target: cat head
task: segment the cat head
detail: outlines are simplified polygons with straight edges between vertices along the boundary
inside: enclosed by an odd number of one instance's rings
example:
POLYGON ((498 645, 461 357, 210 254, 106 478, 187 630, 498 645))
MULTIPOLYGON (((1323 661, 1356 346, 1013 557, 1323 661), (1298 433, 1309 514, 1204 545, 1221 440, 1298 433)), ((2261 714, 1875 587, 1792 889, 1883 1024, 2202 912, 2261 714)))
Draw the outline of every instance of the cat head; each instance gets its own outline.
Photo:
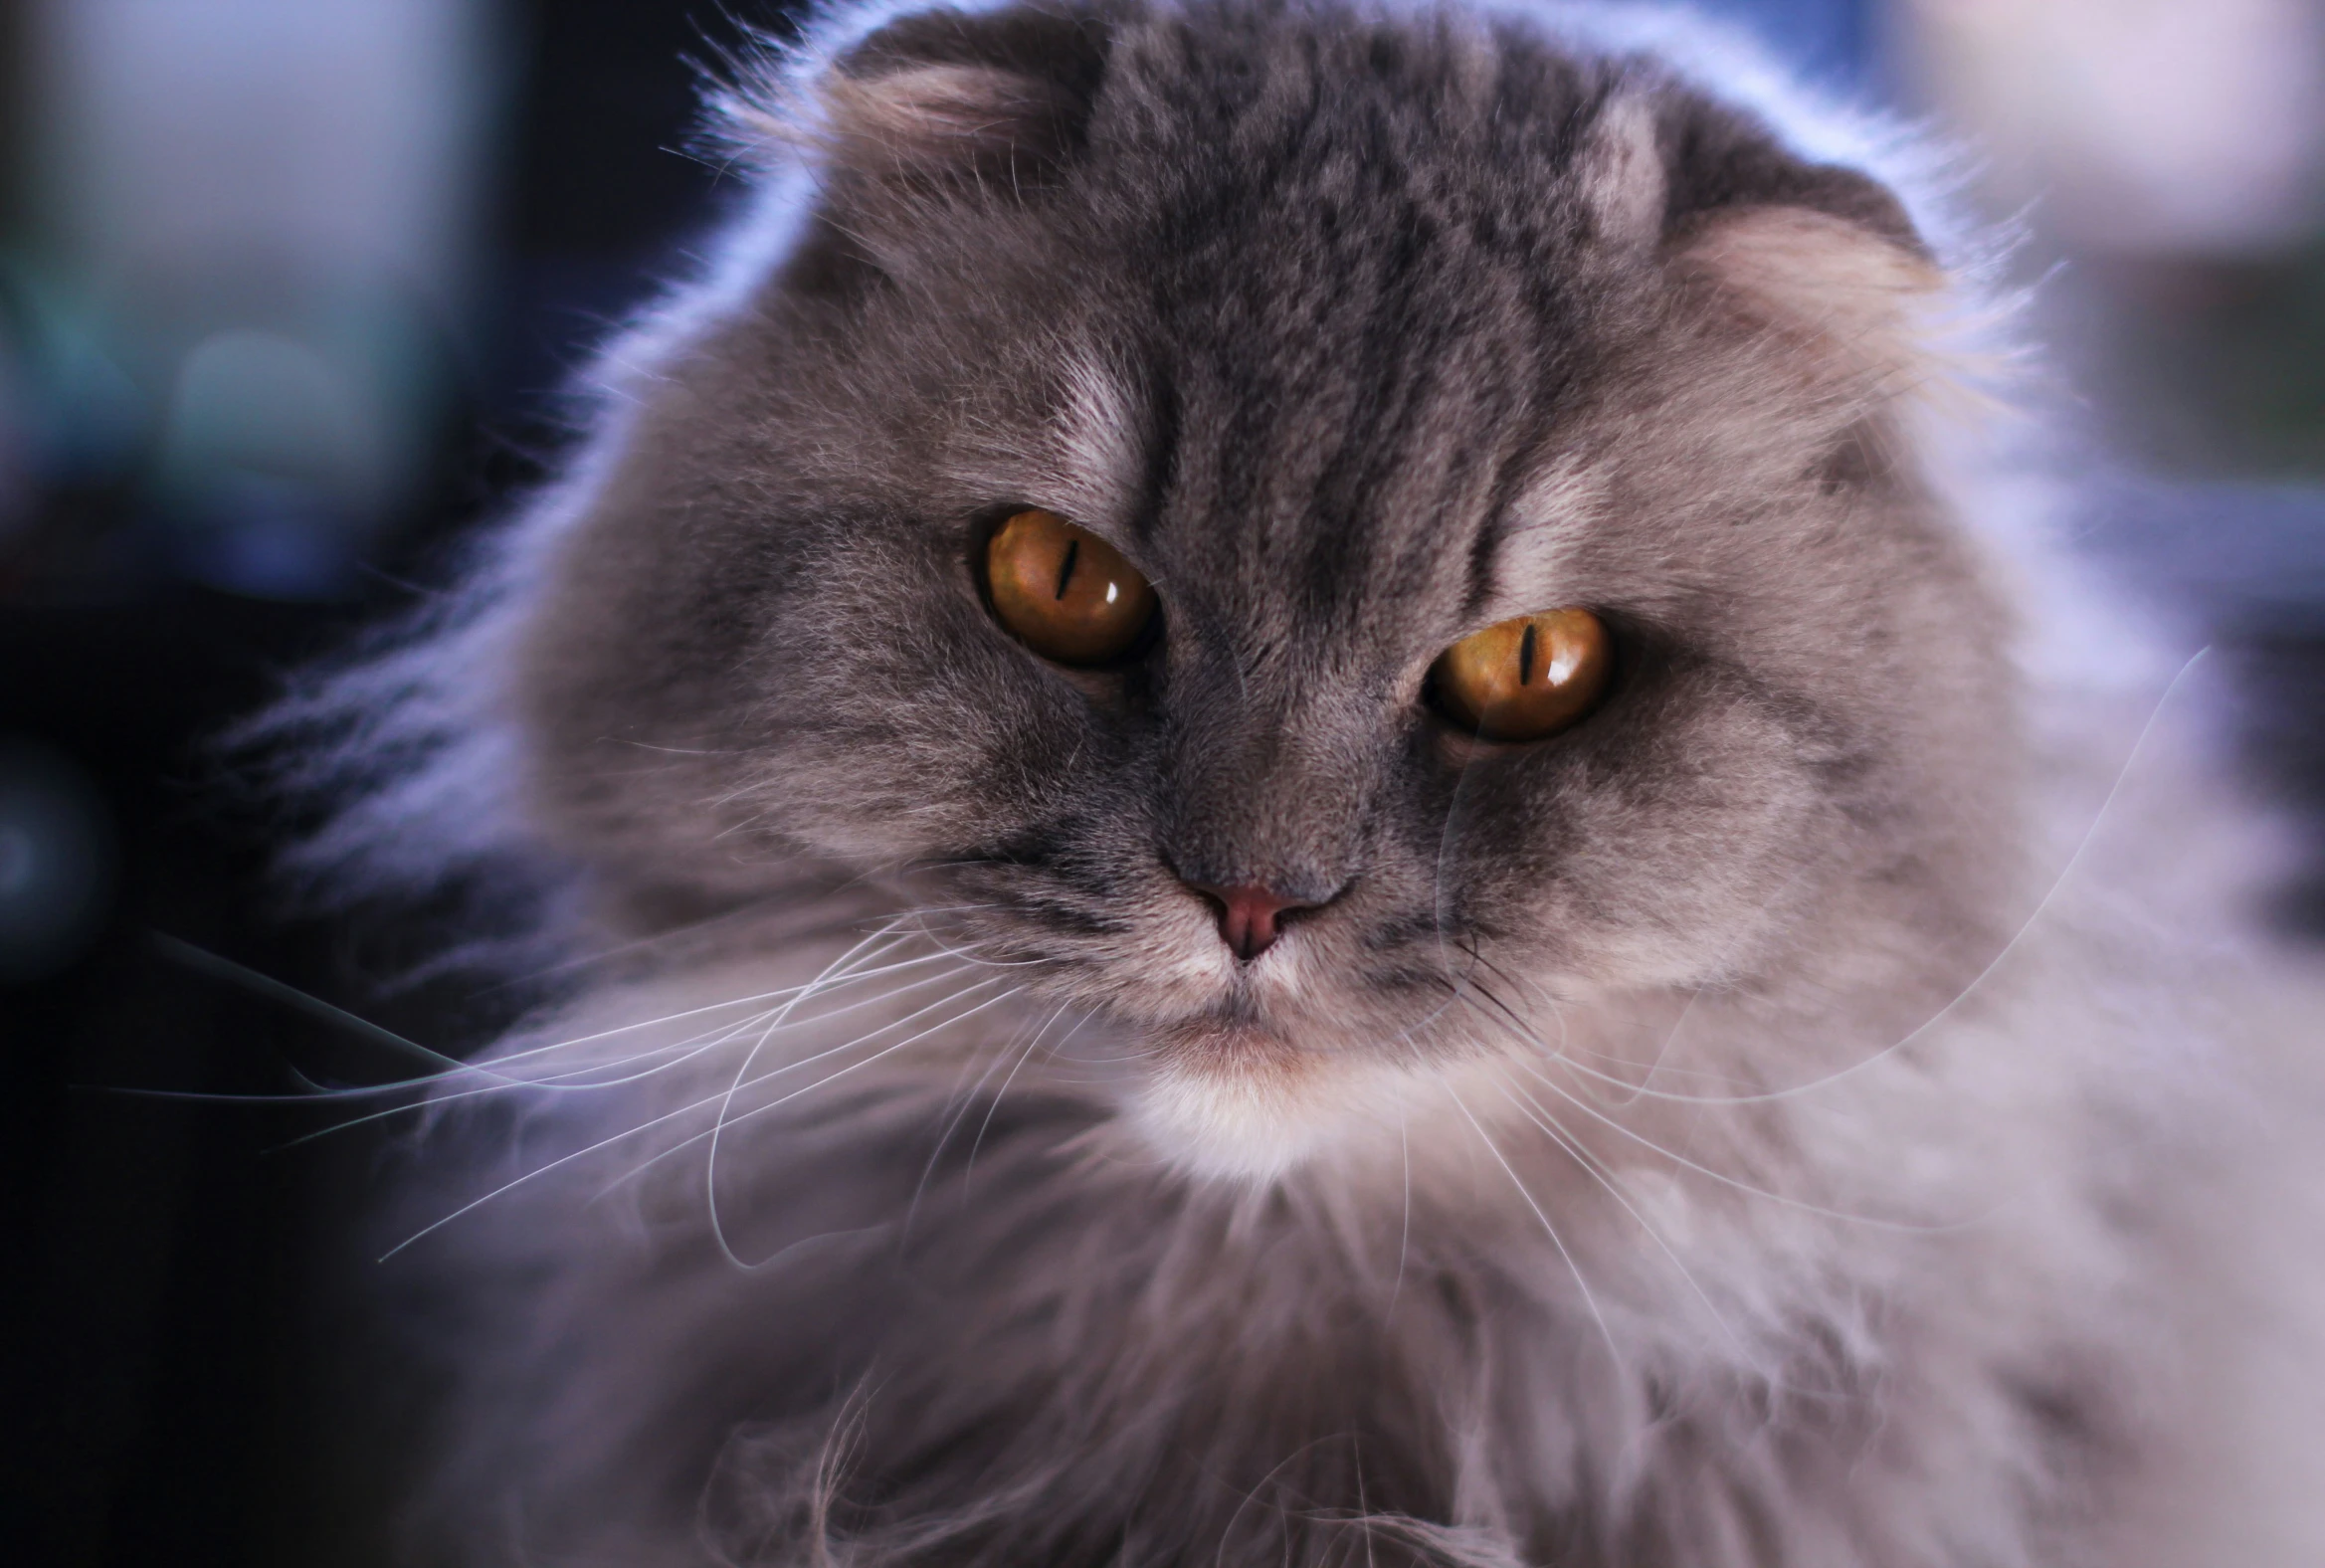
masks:
POLYGON ((1305 1110, 1345 1090, 1514 1048, 1555 1012, 1711 986, 1804 1007, 1910 989, 1985 926, 2014 764, 2006 619, 1916 445, 1916 396, 1941 374, 1918 330, 1945 280, 1895 194, 1857 169, 1815 161, 1652 58, 1604 50, 1531 18, 1294 6, 1105 4, 907 14, 734 94, 727 134, 769 181, 758 250, 615 354, 616 402, 514 604, 516 728, 532 821, 620 920, 643 927, 780 892, 807 867, 889 881, 962 946, 1114 1023, 1146 1053, 1158 1122, 1196 1164, 1271 1168, 1299 1152, 1305 1110), (1514 659, 1536 683, 1562 647, 1570 700, 1544 722, 1480 709, 1514 659))

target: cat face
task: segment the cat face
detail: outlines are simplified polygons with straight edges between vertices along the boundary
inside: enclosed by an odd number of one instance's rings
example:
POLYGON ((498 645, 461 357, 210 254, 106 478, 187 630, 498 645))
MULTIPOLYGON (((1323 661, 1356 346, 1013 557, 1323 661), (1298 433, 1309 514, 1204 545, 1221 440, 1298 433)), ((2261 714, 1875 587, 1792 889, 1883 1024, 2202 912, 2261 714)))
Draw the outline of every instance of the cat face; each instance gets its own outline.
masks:
POLYGON ((1525 31, 1317 13, 1185 27, 1165 10, 907 17, 830 65, 803 111, 816 184, 780 255, 725 308, 664 331, 532 613, 522 693, 542 814, 633 919, 763 896, 807 865, 890 878, 959 943, 1117 1023, 1179 1086, 1420 1071, 1511 1046, 1558 1008, 1710 984, 1809 991, 1889 986, 1977 928, 2013 752, 2003 629, 1969 549, 1918 481, 1907 401, 1928 375, 1910 320, 1935 279, 1893 199, 1862 176, 1798 160, 1753 121, 1643 66, 1592 58, 1525 31), (1487 739, 1431 678, 1448 649, 1508 619, 1569 609, 1606 632, 1605 683, 1579 718, 1535 740, 1487 739), (1036 509, 1112 548, 1154 604, 1124 647, 1066 664, 1011 623, 991 577, 995 530, 1036 509))

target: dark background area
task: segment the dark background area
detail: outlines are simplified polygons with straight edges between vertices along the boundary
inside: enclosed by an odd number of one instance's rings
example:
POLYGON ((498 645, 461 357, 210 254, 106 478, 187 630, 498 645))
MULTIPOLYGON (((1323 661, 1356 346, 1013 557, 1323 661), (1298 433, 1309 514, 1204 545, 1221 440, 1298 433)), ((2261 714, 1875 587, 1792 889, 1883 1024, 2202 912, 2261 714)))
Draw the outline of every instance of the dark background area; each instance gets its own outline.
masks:
MULTIPOLYGON (((366 1302, 363 1213, 392 1136, 377 1126, 296 1143, 339 1112, 159 1096, 285 1095, 304 1074, 360 1082, 397 1071, 324 1022, 163 954, 161 932, 429 1040, 457 1045, 505 1000, 459 991, 384 992, 396 934, 291 913, 266 862, 283 822, 213 742, 298 669, 440 576, 448 543, 534 479, 561 442, 555 393, 587 342, 714 220, 723 191, 713 169, 680 153, 694 118, 695 61, 737 36, 731 14, 680 0, 536 0, 500 9, 502 74, 472 307, 449 343, 419 480, 361 547, 356 571, 318 591, 271 597, 206 585, 134 462, 57 462, 34 474, 16 522, 0 533, 0 834, 12 801, 77 821, 90 919, 0 978, 10 1325, 4 1552, 15 1563, 360 1563, 394 1558, 384 1526, 423 1389, 384 1347, 366 1302)), ((2125 401, 2130 429, 2170 432, 2174 484, 2124 500, 2133 566, 2196 597, 2247 678, 2250 754, 2290 801, 2325 800, 2325 566, 2308 480, 2325 470, 2317 365, 2325 364, 2325 289, 2313 247, 2283 258, 2134 273, 2121 287, 2165 295, 2111 351, 2168 393, 2125 401)), ((1835 81, 1875 78, 1868 6, 1761 4, 1784 41, 1835 81)), ((12 171, 29 142, 25 12, 0 2, 0 146, 12 171)), ((2319 880, 2288 865, 2281 913, 2292 928, 2325 929, 2319 880)), ((0 273, 0 355, 30 337, 0 273)), ((21 177, 0 198, 0 236, 29 222, 21 177)), ((771 7, 728 7, 764 23, 771 7)))
MULTIPOLYGON (((410 602, 405 584, 439 579, 448 540, 530 482, 561 443, 556 394, 590 338, 639 299, 719 207, 715 171, 682 153, 695 119, 695 61, 737 34, 730 13, 774 20, 770 7, 536 0, 508 15, 511 92, 487 198, 482 294, 421 487, 344 590, 300 603, 220 591, 173 572, 133 473, 63 476, 28 524, 0 537, 0 744, 32 745, 71 773, 112 839, 102 918, 73 956, 45 974, 0 981, 0 1041, 9 1071, 0 1112, 8 1214, 9 1378, 3 1555, 22 1564, 354 1563, 392 1558, 383 1533, 411 1397, 372 1336, 356 1221, 393 1133, 367 1127, 292 1146, 341 1112, 161 1098, 115 1090, 278 1096, 297 1089, 291 1068, 357 1083, 393 1078, 402 1064, 350 1047, 341 1031, 159 953, 153 933, 166 933, 426 1038, 459 1040, 474 1027, 463 997, 381 993, 393 957, 333 920, 293 918, 266 864, 281 820, 214 746, 223 729, 268 701, 284 673, 344 645, 354 629, 410 602), (114 569, 101 575, 76 569, 95 538, 109 541, 114 569)), ((0 69, 22 66, 21 33, 1 32, 0 69)), ((0 85, 0 114, 23 101, 0 85)))

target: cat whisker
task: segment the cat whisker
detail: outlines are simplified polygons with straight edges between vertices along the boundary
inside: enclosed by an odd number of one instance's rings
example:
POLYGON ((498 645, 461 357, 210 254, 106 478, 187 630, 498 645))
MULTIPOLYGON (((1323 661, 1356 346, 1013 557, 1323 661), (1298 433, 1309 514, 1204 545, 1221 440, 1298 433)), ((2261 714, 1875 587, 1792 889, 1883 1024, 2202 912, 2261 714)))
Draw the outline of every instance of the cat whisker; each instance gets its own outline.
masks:
POLYGON ((741 1264, 728 1246, 717 1212, 716 1171, 719 1142, 733 1099, 774 1031, 788 1021, 791 1012, 837 971, 843 971, 854 956, 891 931, 900 920, 881 929, 842 955, 781 1010, 744 1055, 721 1101, 711 1129, 704 1164, 705 1196, 710 1227, 715 1244, 730 1263, 741 1264))
MULTIPOLYGON (((693 1007, 548 1043, 475 1063, 461 1063, 458 1072, 496 1078, 509 1087, 558 1086, 558 1080, 697 1045, 708 1038, 714 1046, 756 1026, 767 1014, 762 1012, 716 1030, 627 1057, 537 1078, 512 1076, 501 1071, 515 1063, 535 1061, 584 1046, 711 1013, 773 1001, 789 1007, 839 986, 885 976, 939 960, 941 955, 923 954, 877 968, 854 967, 836 974, 830 969, 804 984, 693 1007)), ((884 931, 851 949, 839 962, 881 958, 903 946, 907 939, 899 937, 866 955, 863 949, 884 931)))
MULTIPOLYGON (((888 1030, 901 1025, 959 998, 965 992, 957 991, 898 1020, 892 1020, 861 1035, 852 1040, 746 1079, 737 1084, 732 1083, 726 1088, 678 1108, 672 1115, 679 1115, 715 1103, 725 1105, 738 1087, 748 1088, 782 1076, 801 1067, 810 1066, 870 1042, 888 1030)), ((877 1005, 921 984, 934 981, 914 982, 912 986, 901 987, 845 1008, 776 1026, 761 1032, 758 1043, 762 1045, 779 1028, 805 1028, 822 1024, 864 1006, 877 1005)), ((660 1161, 663 1156, 659 1154, 648 1159, 602 1187, 592 1198, 593 1202, 635 1177, 643 1174, 660 1161)), ((935 979, 955 979, 967 971, 956 969, 945 972, 935 979)), ((685 1143, 662 1152, 673 1153, 678 1147, 688 1146, 694 1140, 690 1139, 685 1143)), ((737 1030, 727 1038, 733 1038, 742 1031, 737 1030)), ((666 1116, 657 1120, 670 1119, 666 1116)))
MULTIPOLYGON (((1617 1103, 1624 1105, 1634 1103, 1647 1088, 1659 1072, 1705 990, 1712 982, 1708 976, 1691 988, 1676 1017, 1626 1099, 1617 1103)), ((1805 867, 1794 871, 1769 901, 1779 905, 1806 874, 1805 867)), ((1740 934, 1730 940, 1710 965, 1714 972, 1723 969, 1742 943, 1740 934)), ((1687 1069, 1671 1069, 1672 1074, 1679 1076, 1704 1076, 1725 1078, 1725 1075, 1690 1075, 1687 1069)))
MULTIPOLYGON (((1243 1495, 1221 1531, 1220 1545, 1214 1559, 1214 1568, 1223 1568, 1228 1550, 1246 1510, 1260 1502, 1261 1495, 1275 1478, 1308 1454, 1350 1435, 1342 1432, 1319 1433, 1297 1446, 1272 1465, 1249 1486, 1241 1488, 1243 1495)), ((1304 1517, 1312 1520, 1315 1516, 1312 1502, 1305 1508, 1296 1509, 1283 1500, 1266 1503, 1278 1518, 1304 1517)), ((1287 1568, 1292 1561, 1287 1555, 1285 1562, 1287 1568)))
MULTIPOLYGON (((736 835, 746 833, 770 817, 772 809, 753 813, 727 825, 711 835, 708 842, 720 843, 736 835)), ((724 805, 725 800, 714 803, 724 805)))
POLYGON ((1448 1084, 1448 1092, 1477 1137, 1509 1180, 1526 1206, 1539 1222, 1572 1275, 1584 1300, 1599 1328, 1618 1371, 1627 1374, 1627 1364, 1611 1328, 1580 1267, 1548 1216, 1462 1098, 1448 1084))
MULTIPOLYGON (((160 953, 187 968, 233 983, 264 997, 311 1015, 392 1050, 438 1066, 442 1071, 457 1071, 464 1066, 460 1060, 409 1039, 302 990, 179 938, 157 931, 149 938, 160 953)), ((442 1073, 415 1078, 407 1082, 426 1084, 442 1073)))
MULTIPOLYGON (((678 1069, 744 1036, 775 1015, 771 1009, 714 1032, 621 1058, 542 1077, 506 1078, 471 1088, 433 1094, 411 1104, 390 1107, 338 1122, 291 1141, 295 1145, 398 1114, 435 1109, 462 1100, 525 1089, 553 1092, 596 1092, 635 1083, 678 1069), (658 1057, 670 1058, 648 1069, 611 1078, 584 1077, 658 1057)), ((761 1033, 762 1040, 782 1030, 820 1025, 868 1007, 877 1006, 920 987, 942 983, 968 971, 957 967, 907 982, 883 992, 800 1019, 769 1024, 761 1033)), ((910 966, 901 963, 883 971, 872 971, 844 977, 852 981, 910 966)))
MULTIPOLYGON (((1437 941, 1440 967, 1449 979, 1457 985, 1461 978, 1454 973, 1445 954, 1450 940, 1447 925, 1448 909, 1445 893, 1447 865, 1451 854, 1461 801, 1461 794, 1476 759, 1474 752, 1463 754, 1453 785, 1453 799, 1447 813, 1433 867, 1432 915, 1437 941)), ((1473 964, 1478 960, 1474 947, 1466 948, 1473 964)))
POLYGON ((787 1011, 779 1014, 767 1029, 761 1031, 738 1065, 734 1078, 719 1100, 717 1113, 710 1129, 703 1169, 703 1180, 706 1216, 713 1242, 729 1264, 739 1268, 748 1269, 728 1243, 718 1212, 716 1173, 719 1142, 734 1097, 772 1034, 787 1019, 787 1011))
POLYGON ((1701 1106, 1737 1106, 1768 1103, 1794 1098, 1837 1083, 1898 1055, 1945 1020, 2002 968, 2045 913, 2086 857, 2175 692, 2212 650, 2208 645, 2185 663, 2157 700, 2100 805, 2069 858, 2034 909, 1982 969, 1924 1021, 1887 1046, 1855 1062, 1804 1082, 1754 1093, 1728 1096, 1691 1095, 1648 1089, 1571 1063, 1577 1070, 1631 1091, 1633 1095, 1701 1106))
POLYGON ((972 950, 952 947, 936 933, 923 927, 918 932, 925 939, 936 944, 941 953, 975 963, 997 968, 1030 967, 1048 964, 1051 960, 1040 957, 1017 959, 1005 959, 982 957, 972 950))
POLYGON ((1601 1111, 1530 1065, 1520 1062, 1521 1070, 1579 1110, 1654 1154, 1690 1171, 1747 1195, 1802 1212, 1844 1223, 1910 1234, 1944 1234, 1978 1223, 1984 1216, 1949 1224, 1902 1221, 1835 1209, 1760 1187, 1712 1168, 1668 1148, 1601 1111))
POLYGON ((624 1066, 673 1052, 678 1047, 662 1047, 617 1060, 615 1064, 598 1064, 542 1078, 500 1078, 475 1087, 426 1093, 414 1100, 337 1121, 290 1140, 286 1147, 297 1146, 403 1114, 432 1114, 461 1101, 524 1090, 552 1092, 603 1089, 637 1081, 682 1065, 693 1056, 727 1043, 752 1023, 748 1021, 709 1038, 708 1044, 660 1066, 621 1078, 583 1082, 559 1081, 586 1072, 602 1071, 605 1066, 624 1066))
MULTIPOLYGON (((1530 1063, 1520 1061, 1520 1069, 1577 1107, 1653 1152, 1718 1181, 1753 1195, 1835 1218, 1859 1219, 1871 1224, 1886 1223, 1823 1209, 1761 1189, 1686 1159, 1607 1115, 1563 1085, 1556 1083, 1530 1063)), ((1534 1048, 1544 1059, 1599 1079, 1607 1078, 1577 1064, 1562 1046, 1554 1048, 1538 1036, 1504 1003, 1473 983, 1460 996, 1480 1016, 1521 1043, 1534 1048), (1472 989, 1493 1002, 1498 1012, 1486 1012, 1466 992, 1472 989)))
POLYGON ((1672 1265, 1722 1332, 1739 1353, 1748 1355, 1748 1347, 1668 1241, 1634 1204, 1612 1172, 1604 1169, 1555 1116, 1529 1093, 1495 1074, 1501 1091, 1524 1118, 1532 1122, 1615 1200, 1672 1265))
MULTIPOLYGON (((890 1030, 903 1027, 968 995, 991 984, 997 983, 998 977, 987 977, 975 981, 897 1019, 891 1020, 847 1042, 756 1076, 741 1079, 730 1087, 679 1108, 679 1113, 717 1103, 724 1104, 740 1088, 749 1088, 781 1077, 802 1067, 811 1066, 872 1041, 890 1030)), ((666 1156, 677 1152, 710 1134, 696 1135, 650 1159, 634 1170, 631 1175, 641 1174, 666 1156)), ((916 1040, 957 1020, 946 1020, 911 1038, 916 1040)), ((821 1023, 832 1014, 801 1021, 801 1025, 821 1023)), ((948 977, 955 977, 967 970, 948 971, 948 977)))
POLYGON ((224 1095, 198 1091, 122 1090, 148 1097, 255 1103, 293 1103, 379 1096, 409 1091, 424 1092, 462 1076, 483 1076, 496 1079, 484 1089, 430 1096, 362 1115, 291 1139, 281 1147, 291 1147, 386 1117, 421 1110, 446 1100, 506 1087, 538 1086, 542 1080, 508 1076, 496 1070, 508 1062, 572 1044, 567 1042, 497 1059, 490 1065, 465 1062, 408 1039, 301 990, 164 933, 155 933, 155 941, 164 954, 199 971, 224 979, 409 1055, 444 1066, 438 1071, 377 1084, 327 1087, 293 1073, 302 1086, 297 1093, 271 1095, 224 1095))
POLYGON ((1388 1303, 1384 1313, 1384 1324, 1393 1322, 1408 1263, 1412 1213, 1412 1174, 1409 1135, 1409 1116, 1401 1106, 1399 1120, 1401 1167, 1401 1215, 1398 1260, 1388 1303))
POLYGON ((617 743, 637 749, 678 756, 733 756, 743 754, 734 748, 697 748, 679 747, 649 742, 621 736, 606 737, 617 743))
MULTIPOLYGON (((1015 1049, 1016 1043, 1012 1043, 972 1058, 956 1080, 955 1088, 946 1101, 946 1120, 924 1166, 906 1210, 904 1227, 908 1231, 942 1154, 975 1102, 978 1093, 1015 1049), (977 1070, 974 1081, 963 1083, 971 1069, 977 1070)), ((1066 1010, 1066 1004, 1062 1004, 1041 1027, 1045 1031, 1066 1010)))
MULTIPOLYGON (((1018 1057, 1010 1072, 988 1105, 964 1166, 963 1180, 965 1185, 986 1134, 990 1129, 993 1118, 1012 1083, 1041 1043, 1048 1030, 1066 1009, 1063 1004, 1018 1057)), ((1085 1020, 1078 1020, 1066 1038, 1069 1041, 1085 1020)), ((1058 1048, 1051 1048, 1053 1058, 1058 1048)))
MULTIPOLYGON (((729 1125, 737 1125, 822 1088, 839 1079, 871 1066, 934 1034, 1022 994, 1022 986, 1002 992, 952 1018, 946 1019, 801 1087, 789 1091, 768 1102, 729 1118, 722 1098, 719 1115, 712 1128, 681 1141, 648 1164, 708 1139, 714 1156, 717 1138, 729 1125)), ((706 1158, 705 1171, 709 1224, 715 1244, 728 1262, 747 1271, 755 1266, 744 1263, 730 1248, 717 1213, 712 1161, 706 1158)), ((989 980, 972 982, 971 990, 993 982, 989 980)))
MULTIPOLYGON (((460 1063, 463 1071, 487 1072, 515 1063, 695 1017, 759 1003, 798 1000, 828 984, 893 971, 852 971, 835 976, 829 967, 824 973, 806 983, 696 1006, 513 1052, 479 1063, 460 1063)), ((835 965, 857 955, 879 938, 894 934, 894 923, 852 947, 835 965)), ((916 964, 937 961, 939 955, 928 954, 899 961, 892 969, 908 968, 916 964)), ((908 938, 899 937, 871 956, 881 957, 905 945, 908 938)))
MULTIPOLYGON (((555 1158, 532 1170, 501 1184, 423 1227, 381 1255, 378 1261, 384 1262, 428 1235, 505 1193, 576 1161, 676 1119, 722 1102, 729 1091, 722 1090, 702 1097, 663 1113, 643 1122, 555 1158)), ((847 1043, 771 1071, 751 1080, 746 1086, 751 1086, 850 1050, 896 1025, 891 1024, 847 1043)), ((953 994, 952 1001, 970 992, 998 982, 996 976, 972 982, 961 991, 953 994)), ((696 1134, 676 1147, 683 1148, 701 1140, 707 1134, 696 1134)), ((641 1171, 658 1162, 665 1155, 659 1155, 640 1167, 641 1171)), ((956 1020, 949 1020, 935 1028, 945 1027, 956 1020)), ((830 1081, 828 1078, 812 1087, 830 1081)), ((944 1004, 931 1004, 931 1008, 944 1004)), ((931 1009, 921 1009, 922 1014, 931 1009)), ((664 1154, 676 1152, 676 1148, 664 1154)))
POLYGON ((1476 1010, 1475 997, 1483 997, 1501 1015, 1497 1021, 1553 1060, 1571 1060, 1571 1045, 1566 1019, 1562 1010, 1554 1010, 1553 1015, 1559 1026, 1560 1038, 1555 1046, 1541 1039, 1521 1015, 1489 987, 1471 977, 1456 988, 1454 996, 1476 1010))

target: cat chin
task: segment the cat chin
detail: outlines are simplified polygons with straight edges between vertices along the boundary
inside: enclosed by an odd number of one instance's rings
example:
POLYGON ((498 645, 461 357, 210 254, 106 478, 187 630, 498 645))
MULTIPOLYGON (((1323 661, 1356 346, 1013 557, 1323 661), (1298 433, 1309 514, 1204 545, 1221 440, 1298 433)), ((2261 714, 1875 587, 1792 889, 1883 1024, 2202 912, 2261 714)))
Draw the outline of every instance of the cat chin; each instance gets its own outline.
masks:
POLYGON ((1256 1029, 1222 1027, 1180 1033, 1168 1044, 1158 1066, 1131 1095, 1125 1120, 1157 1154, 1193 1176, 1264 1186, 1328 1154, 1333 1161, 1363 1163, 1368 1150, 1397 1161, 1402 1128, 1418 1104, 1444 1098, 1438 1075, 1290 1045, 1256 1029))

